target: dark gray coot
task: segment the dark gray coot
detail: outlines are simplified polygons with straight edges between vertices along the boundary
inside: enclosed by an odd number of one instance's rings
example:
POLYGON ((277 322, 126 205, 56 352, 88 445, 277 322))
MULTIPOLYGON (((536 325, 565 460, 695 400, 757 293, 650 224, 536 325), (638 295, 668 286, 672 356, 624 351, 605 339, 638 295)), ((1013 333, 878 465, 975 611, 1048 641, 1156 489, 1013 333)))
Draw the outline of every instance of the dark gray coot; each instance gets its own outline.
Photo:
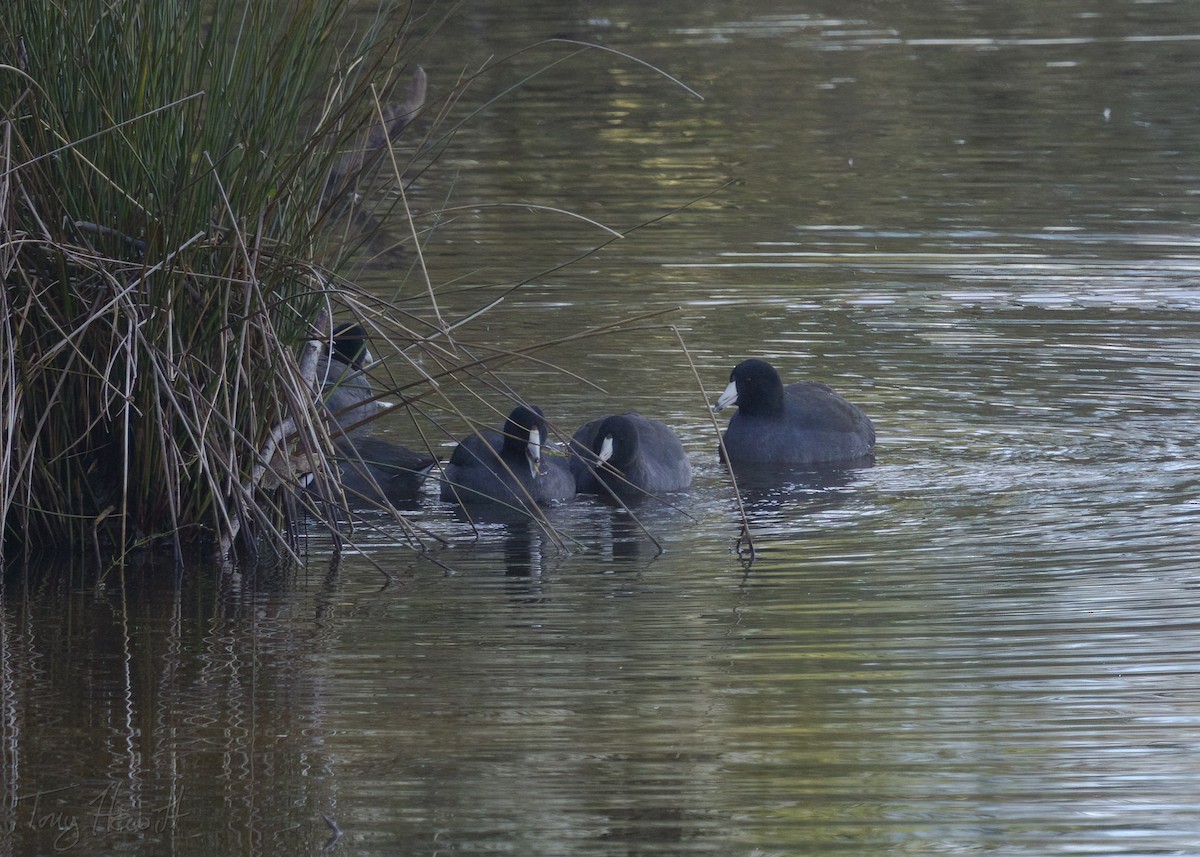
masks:
POLYGON ((678 436, 665 423, 632 412, 595 419, 580 427, 573 436, 571 466, 578 492, 607 495, 606 486, 621 499, 629 499, 646 494, 657 494, 683 490, 691 484, 691 467, 678 436))
POLYGON ((434 457, 383 439, 367 435, 339 438, 335 443, 338 456, 343 489, 351 502, 377 504, 384 500, 396 506, 410 504, 418 499, 422 485, 435 463, 434 457))
POLYGON ((571 498, 576 492, 574 479, 564 457, 542 455, 548 436, 548 427, 542 411, 536 406, 518 405, 510 414, 501 433, 488 428, 466 437, 456 447, 446 468, 441 489, 442 500, 459 503, 492 502, 523 508, 529 508, 529 501, 542 505, 571 498))
POLYGON ((842 397, 826 384, 815 382, 797 382, 784 387, 776 369, 764 360, 748 359, 738 364, 731 373, 729 385, 716 402, 714 411, 736 404, 738 409, 723 436, 724 450, 732 464, 764 465, 771 464, 799 467, 821 467, 870 463, 875 445, 875 431, 871 421, 862 410, 842 397))
POLYGON ((322 385, 323 405, 334 419, 331 428, 342 486, 350 502, 373 504, 386 500, 396 505, 410 503, 419 497, 421 485, 435 461, 434 457, 370 435, 370 424, 377 415, 389 407, 378 400, 366 372, 375 361, 369 349, 367 333, 359 323, 341 323, 334 329, 328 354, 318 367, 318 377, 322 385))

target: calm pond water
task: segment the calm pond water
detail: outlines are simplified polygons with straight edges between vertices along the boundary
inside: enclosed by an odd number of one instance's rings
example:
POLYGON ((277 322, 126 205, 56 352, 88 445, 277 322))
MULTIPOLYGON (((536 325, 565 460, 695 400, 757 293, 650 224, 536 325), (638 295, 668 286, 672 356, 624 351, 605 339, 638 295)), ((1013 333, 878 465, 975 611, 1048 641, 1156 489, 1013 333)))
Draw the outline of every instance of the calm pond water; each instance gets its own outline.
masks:
MULTIPOLYGON (((307 568, 137 591, 7 587, 3 592, 0 718, 4 795, 0 854, 481 854, 567 855, 1200 854, 1200 462, 1196 442, 1200 325, 1200 19, 1192 2, 1030 2, 564 3, 468 3, 421 48, 435 100, 461 75, 549 37, 595 42, 670 72, 704 100, 628 57, 551 42, 484 73, 450 114, 466 123, 410 188, 442 314, 454 323, 505 294, 504 301, 459 331, 473 349, 524 347, 652 311, 671 313, 612 334, 561 344, 503 369, 502 378, 567 430, 600 413, 633 407, 676 426, 697 470, 690 492, 631 517, 587 500, 549 511, 554 534, 533 525, 482 523, 476 532, 431 496, 407 517, 428 532, 429 555, 416 558, 401 528, 380 515, 361 525, 339 567, 329 568, 330 536, 311 531, 307 568), (740 520, 689 356, 711 401, 741 357, 768 357, 788 378, 827 380, 876 419, 879 463, 825 484, 747 488, 745 500, 758 555, 751 565, 735 552, 740 520), (562 269, 609 236, 586 219, 629 235, 562 269)), ((379 295, 425 305, 415 279, 380 264, 364 275, 379 295)), ((413 423, 399 418, 384 431, 413 444, 413 423)), ((482 420, 488 409, 462 392, 458 407, 482 420)))

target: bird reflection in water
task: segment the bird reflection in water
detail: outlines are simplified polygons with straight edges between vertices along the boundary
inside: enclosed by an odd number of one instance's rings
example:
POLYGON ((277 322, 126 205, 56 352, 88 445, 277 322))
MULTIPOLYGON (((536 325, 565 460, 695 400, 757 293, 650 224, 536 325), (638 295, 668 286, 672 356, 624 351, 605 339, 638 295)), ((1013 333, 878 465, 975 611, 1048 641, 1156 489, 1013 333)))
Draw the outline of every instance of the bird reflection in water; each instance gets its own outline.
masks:
POLYGON ((861 478, 863 467, 813 469, 742 465, 734 469, 745 513, 752 527, 769 529, 779 526, 795 529, 798 515, 817 515, 840 508, 857 495, 847 489, 861 478))

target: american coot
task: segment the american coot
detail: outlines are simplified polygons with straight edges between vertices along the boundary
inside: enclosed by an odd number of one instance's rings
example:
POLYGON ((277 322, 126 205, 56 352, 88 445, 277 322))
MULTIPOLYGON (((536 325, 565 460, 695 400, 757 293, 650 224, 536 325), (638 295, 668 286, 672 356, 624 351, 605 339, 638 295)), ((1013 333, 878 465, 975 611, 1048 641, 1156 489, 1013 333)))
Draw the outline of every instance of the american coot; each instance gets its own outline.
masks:
POLYGON ((548 427, 540 408, 521 405, 513 410, 505 424, 503 433, 489 429, 467 436, 456 447, 446 468, 441 493, 442 500, 461 503, 489 501, 528 509, 531 500, 538 505, 568 499, 575 494, 575 482, 569 468, 563 459, 542 456, 542 448, 548 436, 548 427))
POLYGON ((874 428, 869 418, 856 406, 847 401, 825 384, 817 382, 798 382, 784 387, 776 370, 764 360, 747 359, 732 370, 729 384, 714 406, 715 411, 735 404, 738 408, 723 437, 725 451, 731 464, 811 466, 866 464, 870 462, 875 442, 874 428))
MULTIPOLYGON (((410 503, 418 498, 422 482, 435 462, 434 457, 370 435, 370 421, 388 406, 378 401, 366 371, 375 361, 369 349, 367 334, 361 325, 353 322, 340 324, 334 329, 328 354, 318 367, 317 378, 321 381, 323 406, 331 415, 330 433, 333 437, 339 477, 348 501, 356 505, 381 503, 385 500, 395 505, 410 503)), ((327 486, 317 485, 315 490, 330 498, 338 493, 327 486)))
POLYGON ((412 503, 419 497, 421 486, 435 462, 434 457, 379 438, 366 435, 339 438, 335 443, 339 463, 342 487, 350 502, 376 505, 385 500, 396 506, 412 503))
POLYGON ((629 499, 648 493, 652 494, 682 490, 691 483, 691 468, 679 439, 667 425, 632 412, 599 418, 588 422, 575 432, 572 443, 573 456, 570 463, 579 493, 607 494, 605 486, 622 499, 629 499))
POLYGON ((324 407, 332 415, 338 430, 334 434, 343 433, 387 410, 388 406, 377 400, 366 371, 375 361, 369 349, 365 330, 358 323, 344 323, 334 329, 330 352, 318 365, 317 378, 321 383, 324 407))

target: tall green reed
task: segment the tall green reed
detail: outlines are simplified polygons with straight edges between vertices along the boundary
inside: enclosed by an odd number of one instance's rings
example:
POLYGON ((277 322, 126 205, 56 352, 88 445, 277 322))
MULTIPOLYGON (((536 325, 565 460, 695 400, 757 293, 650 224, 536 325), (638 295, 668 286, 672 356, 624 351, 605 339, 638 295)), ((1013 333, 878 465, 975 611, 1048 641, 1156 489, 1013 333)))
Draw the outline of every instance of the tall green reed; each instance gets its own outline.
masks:
POLYGON ((329 283, 377 223, 371 205, 395 202, 366 192, 388 146, 423 98, 423 74, 407 63, 405 4, 353 19, 350 0, 214 0, 190 3, 173 0, 11 0, 0 24, 0 268, 4 283, 0 329, 0 511, 7 554, 66 548, 108 562, 138 545, 168 542, 180 562, 187 548, 279 543, 283 537, 281 492, 306 468, 323 467, 327 437, 296 347, 326 334, 342 296, 329 283))

